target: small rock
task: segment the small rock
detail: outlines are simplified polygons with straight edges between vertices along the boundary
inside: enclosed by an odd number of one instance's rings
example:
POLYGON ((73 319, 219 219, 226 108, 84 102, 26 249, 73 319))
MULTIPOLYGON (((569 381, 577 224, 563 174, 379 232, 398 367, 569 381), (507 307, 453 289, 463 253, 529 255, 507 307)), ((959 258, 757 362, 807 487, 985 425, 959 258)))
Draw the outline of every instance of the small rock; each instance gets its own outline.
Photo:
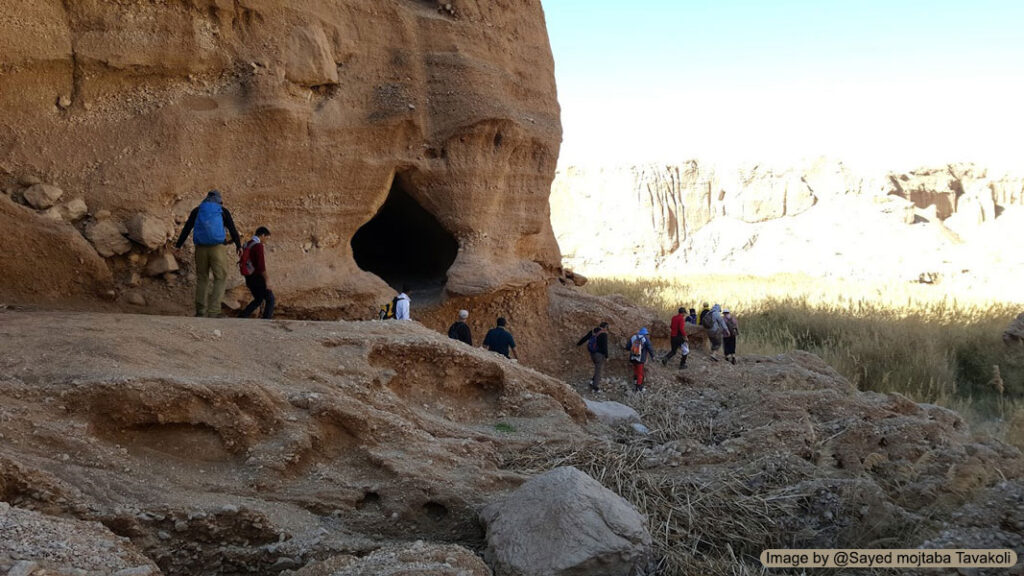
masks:
POLYGON ((61 189, 48 184, 35 184, 27 189, 24 193, 24 198, 32 207, 42 210, 52 207, 63 194, 61 189))
POLYGON ((24 175, 18 178, 18 183, 23 186, 28 187, 42 183, 41 179, 35 176, 31 175, 24 175))
POLYGON ((63 222, 64 219, 59 208, 57 207, 51 207, 40 214, 45 218, 55 221, 63 222))
POLYGON ((152 250, 162 246, 166 243, 168 231, 166 224, 160 220, 147 214, 139 213, 132 216, 126 223, 129 239, 152 250))
POLYGON ((130 277, 129 282, 128 282, 130 286, 135 287, 139 287, 142 282, 141 276, 137 271, 132 271, 130 277))
POLYGON ((35 572, 38 568, 38 563, 31 561, 23 560, 18 562, 7 572, 7 576, 28 576, 35 572))
POLYGON ((155 573, 151 566, 144 565, 131 568, 128 568, 115 572, 113 576, 149 576, 155 573))
POLYGON ((228 504, 223 506, 222 506, 220 512, 228 514, 233 514, 238 513, 239 509, 238 507, 232 504, 228 504))
POLYGON ((179 520, 174 523, 174 530, 177 532, 183 532, 187 531, 189 526, 187 522, 183 520, 179 520))
POLYGON ((641 423, 635 422, 631 424, 632 429, 639 434, 644 435, 650 435, 650 430, 645 426, 641 423))
POLYGON ((299 568, 303 565, 300 561, 289 557, 279 557, 270 568, 270 571, 277 572, 299 568))
POLYGON ((136 291, 128 291, 124 296, 126 302, 132 305, 141 307, 147 305, 147 302, 144 296, 140 293, 136 291))
POLYGON ((221 330, 217 329, 216 329, 214 330, 213 331, 213 335, 218 338, 219 338, 223 335, 222 334, 221 330))
POLYGON ((60 108, 65 109, 69 108, 72 104, 72 101, 70 97, 66 95, 61 95, 59 98, 57 103, 60 108))
POLYGON ((80 198, 77 198, 65 203, 60 206, 61 213, 64 219, 73 222, 79 220, 87 215, 88 209, 84 200, 80 198))
POLYGON ((161 540, 165 541, 171 538, 170 534, 168 532, 164 531, 158 531, 157 534, 157 538, 161 540))
POLYGON ((165 252, 150 260, 146 267, 146 274, 151 277, 160 276, 170 272, 174 272, 179 270, 179 266, 173 254, 169 252, 165 252))
POLYGON ((103 220, 111 217, 112 213, 108 210, 98 210, 94 216, 96 220, 103 220))
POLYGON ((110 257, 127 253, 131 250, 131 243, 125 236, 128 230, 121 224, 104 218, 90 224, 85 231, 86 238, 92 243, 99 254, 104 257, 110 257))

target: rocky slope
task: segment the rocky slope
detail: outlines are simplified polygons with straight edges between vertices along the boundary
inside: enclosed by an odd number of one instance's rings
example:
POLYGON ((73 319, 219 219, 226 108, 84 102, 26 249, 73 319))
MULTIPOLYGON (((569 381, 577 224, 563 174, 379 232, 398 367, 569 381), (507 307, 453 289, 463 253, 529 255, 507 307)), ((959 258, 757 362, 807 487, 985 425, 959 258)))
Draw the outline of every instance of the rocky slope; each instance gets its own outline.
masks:
POLYGON ((186 309, 193 274, 188 253, 178 262, 167 252, 169 239, 209 188, 220 188, 244 235, 264 224, 273 231, 272 258, 280 301, 301 310, 346 309, 350 316, 363 317, 390 292, 385 283, 408 282, 460 294, 483 293, 544 278, 561 264, 550 226, 547 201, 561 135, 552 63, 540 1, 416 0, 302 2, 199 0, 156 2, 130 0, 113 3, 12 0, 0 15, 0 191, 0 224, 7 233, 0 263, 0 298, 22 302, 65 302, 72 296, 94 301, 101 295, 157 310, 186 309), (22 272, 30 254, 46 260, 49 281, 22 272), (377 215, 382 223, 353 247, 353 237, 377 215))
MULTIPOLYGON (((895 396, 859 392, 819 360, 802 352, 773 358, 743 357, 737 367, 709 361, 696 334, 688 372, 652 366, 649 396, 628 396, 623 353, 614 350, 605 393, 590 400, 620 400, 636 407, 650 431, 646 436, 591 420, 581 396, 589 363, 573 342, 606 309, 617 338, 635 324, 652 320, 641 310, 553 286, 543 314, 565 321, 562 329, 548 329, 530 353, 549 375, 448 339, 415 323, 208 320, 204 319, 0 310, 0 536, 0 568, 52 574, 108 574, 279 573, 297 569, 299 574, 506 573, 480 561, 485 535, 479 513, 536 474, 567 463, 587 472, 645 513, 662 573, 729 573, 738 561, 756 567, 757 546, 776 543, 826 547, 893 542, 913 546, 927 541, 1024 549, 1019 530, 1024 459, 1017 448, 973 437, 958 414, 895 396)), ((540 325, 522 318, 523 339, 540 325)))
POLYGON ((781 168, 762 166, 730 169, 690 162, 675 166, 643 166, 601 169, 567 168, 558 172, 552 190, 552 220, 567 265, 584 272, 664 274, 719 271, 756 273, 799 272, 817 275, 917 279, 922 273, 946 276, 1012 266, 1024 269, 1024 260, 1006 251, 1000 237, 1019 226, 1024 218, 1024 178, 971 165, 952 165, 901 172, 863 172, 837 162, 822 160, 800 166, 781 168))

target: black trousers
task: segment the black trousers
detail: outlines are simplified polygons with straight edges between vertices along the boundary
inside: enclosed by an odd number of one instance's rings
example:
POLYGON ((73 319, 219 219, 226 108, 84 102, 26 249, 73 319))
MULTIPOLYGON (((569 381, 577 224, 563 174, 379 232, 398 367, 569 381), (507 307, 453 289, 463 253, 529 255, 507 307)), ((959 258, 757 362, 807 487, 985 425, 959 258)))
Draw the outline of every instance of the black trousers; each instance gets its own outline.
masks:
POLYGON ((736 352, 737 337, 735 336, 724 337, 724 355, 734 355, 736 352))
POLYGON ((261 275, 255 273, 245 277, 246 285, 254 299, 241 313, 240 317, 245 318, 249 317, 265 302, 262 318, 271 320, 275 303, 275 297, 271 290, 267 289, 265 278, 261 275))
MULTIPOLYGON (((671 337, 671 351, 663 358, 663 362, 666 362, 674 356, 679 351, 686 339, 682 336, 671 337)), ((685 354, 681 356, 680 365, 685 365, 687 356, 685 354)))

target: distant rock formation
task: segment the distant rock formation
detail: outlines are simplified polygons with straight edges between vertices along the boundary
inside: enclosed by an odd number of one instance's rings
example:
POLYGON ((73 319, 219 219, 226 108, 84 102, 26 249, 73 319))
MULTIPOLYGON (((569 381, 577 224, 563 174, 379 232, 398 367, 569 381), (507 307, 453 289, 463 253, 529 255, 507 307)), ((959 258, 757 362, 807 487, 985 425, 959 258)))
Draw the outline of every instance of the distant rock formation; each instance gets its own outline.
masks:
MULTIPOLYGON (((847 208, 854 207, 894 223, 911 224, 924 219, 941 226, 946 236, 958 241, 957 234, 996 219, 1008 206, 1024 206, 1024 176, 991 173, 970 163, 900 172, 860 173, 837 161, 822 159, 802 165, 781 168, 758 165, 728 169, 691 160, 678 165, 649 165, 594 169, 569 167, 556 173, 551 199, 553 225, 567 264, 586 273, 611 263, 615 269, 657 270, 663 262, 719 260, 722 254, 703 253, 697 243, 720 245, 720 240, 695 241, 695 234, 720 218, 740 224, 760 225, 791 219, 794 229, 824 216, 815 208, 823 203, 844 207, 827 215, 841 220, 855 216, 847 208)), ((735 230, 727 227, 714 233, 732 237, 738 249, 756 241, 758 225, 735 230)), ((788 252, 785 257, 798 260, 801 254, 788 252)))
MULTIPOLYGON (((244 235, 265 224, 273 231, 272 261, 279 298, 303 309, 334 308, 341 302, 377 303, 399 283, 447 289, 449 294, 480 294, 554 275, 561 259, 550 226, 547 201, 561 137, 552 61, 540 0, 497 5, 479 0, 364 2, 314 2, 194 0, 187 2, 62 2, 58 0, 12 0, 0 22, 0 190, 19 203, 44 211, 63 198, 83 199, 91 214, 74 226, 93 240, 107 271, 98 285, 70 281, 80 273, 62 262, 48 261, 48 273, 64 279, 52 297, 95 296, 108 290, 108 275, 121 296, 134 274, 144 275, 147 253, 164 250, 166 229, 179 230, 184 219, 209 188, 220 188, 244 235), (358 231, 376 218, 381 224, 354 243, 358 231)), ((185 262, 181 284, 168 296, 164 280, 142 280, 147 296, 183 306, 190 301, 191 262, 185 262)), ((32 301, 39 295, 35 285, 13 282, 10 264, 0 261, 0 297, 32 301)), ((24 214, 22 242, 57 252, 49 230, 24 214)))

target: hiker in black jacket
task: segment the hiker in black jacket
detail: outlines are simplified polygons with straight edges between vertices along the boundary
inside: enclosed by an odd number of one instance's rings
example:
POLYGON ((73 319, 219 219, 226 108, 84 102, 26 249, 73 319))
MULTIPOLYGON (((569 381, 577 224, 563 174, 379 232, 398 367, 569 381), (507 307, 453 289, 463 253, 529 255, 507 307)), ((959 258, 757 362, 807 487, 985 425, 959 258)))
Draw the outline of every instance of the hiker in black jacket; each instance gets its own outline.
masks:
POLYGON ((586 342, 588 351, 594 364, 594 374, 590 386, 591 390, 595 392, 600 391, 600 384, 602 376, 603 367, 608 358, 608 322, 604 322, 585 335, 577 342, 577 346, 581 346, 586 342))
POLYGON ((450 326, 448 330, 448 336, 449 338, 461 341, 472 347, 472 340, 470 328, 466 322, 469 314, 467 310, 460 310, 458 317, 459 319, 450 326))

